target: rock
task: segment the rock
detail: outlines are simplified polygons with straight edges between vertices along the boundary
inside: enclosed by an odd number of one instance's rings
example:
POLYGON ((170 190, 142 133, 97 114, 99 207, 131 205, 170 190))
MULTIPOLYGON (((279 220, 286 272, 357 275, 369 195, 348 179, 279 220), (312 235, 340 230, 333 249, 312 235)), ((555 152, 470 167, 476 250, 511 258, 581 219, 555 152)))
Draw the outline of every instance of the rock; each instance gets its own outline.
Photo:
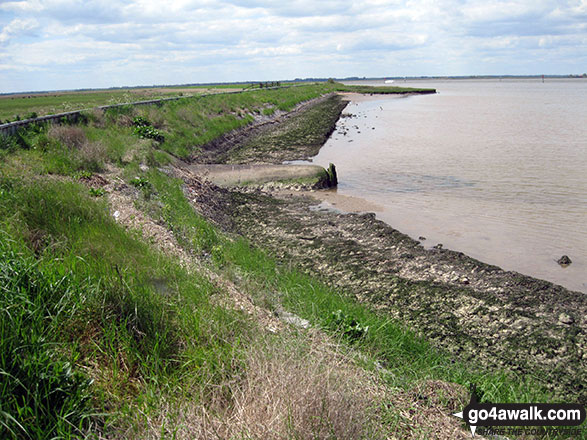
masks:
POLYGON ((572 262, 572 260, 566 255, 562 255, 557 261, 558 264, 562 266, 567 266, 571 264, 572 262))
POLYGON ((307 330, 310 326, 310 322, 309 321, 299 317, 292 313, 283 310, 279 310, 276 314, 282 321, 307 330))
POLYGON ((420 236, 419 235, 418 240, 423 241, 427 240, 426 239, 426 237, 422 236, 420 236))
POLYGON ((438 243, 438 244, 432 247, 435 249, 441 249, 443 248, 443 244, 442 243, 438 243))
POLYGON ((571 316, 565 313, 561 313, 559 316, 559 322, 561 322, 563 324, 570 325, 574 323, 574 318, 571 316))

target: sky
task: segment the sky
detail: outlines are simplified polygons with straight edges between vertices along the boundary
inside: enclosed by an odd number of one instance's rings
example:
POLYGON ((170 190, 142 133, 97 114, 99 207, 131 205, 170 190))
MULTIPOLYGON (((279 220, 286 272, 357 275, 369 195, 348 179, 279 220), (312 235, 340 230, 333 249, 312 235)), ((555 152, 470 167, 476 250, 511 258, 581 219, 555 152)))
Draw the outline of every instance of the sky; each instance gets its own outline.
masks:
POLYGON ((0 93, 8 92, 241 81, 266 81, 313 77, 364 77, 559 74, 581 74, 587 71, 587 0, 368 0, 364 1, 298 0, 280 1, 258 0, 0 0, 0 93))

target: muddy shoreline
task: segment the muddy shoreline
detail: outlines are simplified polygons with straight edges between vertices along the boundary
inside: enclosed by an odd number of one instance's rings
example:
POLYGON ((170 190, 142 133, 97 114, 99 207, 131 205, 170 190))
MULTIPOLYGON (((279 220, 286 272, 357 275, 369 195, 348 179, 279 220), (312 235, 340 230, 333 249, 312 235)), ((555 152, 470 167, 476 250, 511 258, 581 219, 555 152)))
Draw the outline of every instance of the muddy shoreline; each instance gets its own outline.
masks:
MULTIPOLYGON (((426 249, 417 241, 376 219, 373 213, 346 214, 322 208, 316 199, 300 193, 268 190, 266 186, 245 190, 220 188, 182 170, 186 187, 195 208, 227 230, 244 236, 286 264, 293 264, 322 279, 342 293, 352 296, 419 333, 433 344, 474 365, 503 370, 521 380, 531 376, 553 392, 553 398, 571 402, 587 403, 587 296, 544 281, 489 265, 461 253, 445 249, 426 249)), ((239 133, 233 133, 225 144, 221 139, 205 153, 207 157, 230 157, 231 152, 252 139, 272 139, 270 130, 280 130, 284 125, 275 120, 259 133, 248 133, 239 141, 239 133)), ((248 149, 245 163, 262 162, 268 151, 278 151, 267 159, 309 157, 304 148, 275 148, 261 144, 264 148, 248 149)), ((333 128, 341 109, 335 119, 332 115, 327 130, 333 128)), ((304 118, 303 110, 296 115, 304 118)))

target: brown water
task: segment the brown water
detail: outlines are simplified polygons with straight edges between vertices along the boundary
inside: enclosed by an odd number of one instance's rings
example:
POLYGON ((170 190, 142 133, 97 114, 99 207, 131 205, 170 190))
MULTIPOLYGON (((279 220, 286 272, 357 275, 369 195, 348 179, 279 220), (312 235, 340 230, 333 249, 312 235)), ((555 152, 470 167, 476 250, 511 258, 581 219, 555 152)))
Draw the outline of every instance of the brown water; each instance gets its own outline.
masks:
POLYGON ((587 80, 547 80, 543 83, 539 80, 462 80, 404 83, 408 86, 437 88, 438 95, 357 98, 344 110, 356 117, 341 119, 334 133, 312 162, 325 166, 330 162, 336 163, 339 176, 338 194, 365 198, 382 207, 377 214, 380 219, 415 238, 425 235, 424 245, 431 246, 439 243, 491 264, 557 283, 571 289, 587 292, 587 112, 587 80), (563 269, 555 262, 564 253, 574 262, 563 269))

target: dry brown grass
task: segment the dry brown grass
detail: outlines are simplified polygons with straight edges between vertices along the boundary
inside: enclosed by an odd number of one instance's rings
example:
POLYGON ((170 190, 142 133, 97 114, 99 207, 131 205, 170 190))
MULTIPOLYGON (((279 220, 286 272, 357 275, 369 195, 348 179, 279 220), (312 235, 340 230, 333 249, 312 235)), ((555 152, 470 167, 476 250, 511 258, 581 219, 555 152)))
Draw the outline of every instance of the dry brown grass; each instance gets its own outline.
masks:
POLYGON ((195 119, 194 115, 190 109, 186 107, 180 107, 176 110, 176 114, 179 119, 183 121, 193 125, 195 123, 195 119))
POLYGON ((80 127, 76 126, 64 125, 52 125, 48 132, 48 136, 58 141, 62 144, 66 146, 71 149, 79 149, 87 140, 84 130, 80 127))
POLYGON ((243 435, 257 439, 321 439, 325 438, 348 439, 373 438, 368 435, 373 416, 373 403, 360 377, 346 365, 349 361, 332 350, 326 350, 324 345, 311 340, 309 346, 299 345, 297 340, 271 340, 252 349, 248 356, 248 371, 243 383, 233 392, 234 402, 228 422, 230 436, 243 435))
POLYGON ((78 158, 83 168, 92 171, 102 171, 105 162, 108 158, 106 147, 100 142, 86 142, 78 149, 78 158))
POLYGON ((127 115, 129 114, 121 114, 117 115, 116 120, 116 124, 120 126, 128 127, 132 127, 133 125, 134 111, 133 114, 127 115))
POLYGON ((162 130, 166 130, 167 126, 166 115, 160 110, 156 106, 150 107, 152 106, 147 106, 143 111, 145 112, 145 116, 151 123, 155 128, 162 130))
POLYGON ((61 125, 54 125, 49 128, 48 136, 58 141, 63 145, 73 151, 80 167, 87 170, 97 172, 102 170, 105 163, 108 159, 107 148, 100 142, 90 142, 87 138, 83 129, 79 126, 61 125))
POLYGON ((390 410, 395 416, 394 431, 390 437, 391 439, 428 440, 465 440, 470 438, 470 433, 463 429, 460 420, 451 414, 460 411, 465 407, 469 399, 469 394, 463 386, 438 380, 429 380, 422 382, 413 388, 407 391, 402 390, 395 393, 390 403, 390 410))
POLYGON ((92 109, 87 111, 88 118, 89 124, 95 127, 100 128, 104 128, 105 126, 106 120, 104 111, 102 109, 94 108, 92 109))
POLYGON ((159 439, 169 437, 180 439, 249 439, 270 440, 293 439, 299 440, 338 439, 342 440, 385 439, 378 417, 385 395, 380 386, 350 359, 341 354, 337 345, 330 346, 320 335, 314 335, 310 338, 284 333, 274 336, 267 336, 251 345, 245 356, 246 371, 239 380, 227 383, 205 399, 206 404, 194 403, 178 408, 170 404, 163 410, 159 420, 152 420, 137 434, 124 433, 124 438, 159 439))

